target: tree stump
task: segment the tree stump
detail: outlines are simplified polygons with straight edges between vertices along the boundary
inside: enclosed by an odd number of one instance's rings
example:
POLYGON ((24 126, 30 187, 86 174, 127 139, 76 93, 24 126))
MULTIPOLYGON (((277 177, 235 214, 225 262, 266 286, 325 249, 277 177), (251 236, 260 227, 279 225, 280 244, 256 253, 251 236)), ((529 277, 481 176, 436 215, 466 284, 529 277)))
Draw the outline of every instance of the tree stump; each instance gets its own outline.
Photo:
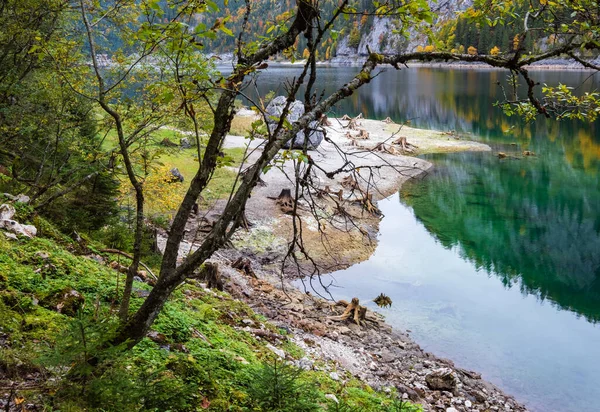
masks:
POLYGON ((218 264, 209 262, 205 262, 199 269, 197 273, 194 278, 198 279, 207 283, 207 287, 211 289, 216 289, 223 292, 223 283, 220 277, 218 270, 218 264))
POLYGON ((247 258, 239 257, 236 261, 231 264, 232 268, 234 268, 243 272, 247 275, 251 276, 255 278, 257 277, 252 268, 250 260, 247 258))
POLYGON ((415 149, 419 147, 412 144, 408 143, 407 138, 403 136, 397 139, 392 143, 398 145, 402 146, 402 151, 406 153, 415 153, 415 149))
POLYGON ((332 125, 327 116, 328 115, 323 114, 320 119, 319 122, 320 125, 325 126, 332 126, 332 125))
POLYGON ((291 189, 282 189, 279 195, 276 199, 276 203, 280 206, 281 211, 286 214, 290 214, 293 213, 295 201, 291 195, 291 189))
POLYGON ((367 308, 360 305, 358 298, 354 297, 350 303, 346 307, 342 315, 329 317, 329 319, 336 321, 344 321, 350 318, 352 318, 356 324, 360 326, 360 320, 364 321, 366 317, 367 308))
POLYGON ((178 145, 170 140, 169 138, 164 138, 160 143, 160 145, 167 147, 178 147, 178 145))

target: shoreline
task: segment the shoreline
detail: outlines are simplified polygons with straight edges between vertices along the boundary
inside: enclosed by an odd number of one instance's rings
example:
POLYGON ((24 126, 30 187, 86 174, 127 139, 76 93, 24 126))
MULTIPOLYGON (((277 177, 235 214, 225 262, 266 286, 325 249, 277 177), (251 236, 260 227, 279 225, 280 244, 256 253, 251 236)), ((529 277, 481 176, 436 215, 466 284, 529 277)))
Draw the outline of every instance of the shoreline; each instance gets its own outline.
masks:
MULTIPOLYGON (((304 364, 313 365, 318 359, 332 364, 331 375, 341 379, 357 378, 374 388, 386 391, 396 388, 403 399, 422 404, 425 411, 479 411, 488 410, 523 411, 528 410, 512 397, 482 378, 480 374, 457 367, 453 362, 424 351, 405 331, 394 329, 377 313, 369 310, 361 327, 350 320, 341 322, 331 319, 341 314, 345 307, 301 290, 290 284, 299 274, 291 270, 281 277, 281 259, 285 255, 292 222, 291 216, 281 213, 274 200, 267 200, 289 185, 284 170, 267 173, 264 177, 266 186, 256 187, 246 211, 252 227, 235 235, 234 247, 220 251, 210 260, 217 263, 227 291, 266 317, 273 325, 291 331, 292 340, 302 348, 310 359, 303 359, 304 364), (231 268, 232 263, 239 259, 246 259, 253 271, 253 275, 231 268), (446 377, 437 383, 430 376, 440 374, 446 377)), ((372 154, 369 150, 397 135, 407 137, 407 142, 417 147, 414 154, 465 151, 491 151, 487 145, 462 140, 448 132, 416 129, 375 120, 361 119, 356 122, 369 133, 369 139, 360 140, 361 150, 357 150, 353 139, 348 137, 348 122, 340 119, 330 119, 332 125, 326 128, 330 142, 324 141, 318 150, 309 152, 315 161, 329 169, 338 167, 335 145, 352 152, 352 160, 368 167, 384 159, 393 170, 378 173, 376 183, 379 189, 374 197, 374 203, 396 192, 406 180, 426 173, 433 165, 427 161, 395 152, 372 154), (404 168, 401 174, 396 168, 404 168)), ((336 231, 330 240, 330 248, 341 253, 332 261, 329 250, 323 248, 319 223, 303 212, 304 241, 313 256, 324 268, 324 273, 350 266, 369 258, 376 249, 380 218, 359 213, 360 209, 348 204, 348 210, 357 217, 354 230, 336 231)), ((344 190, 342 177, 324 180, 330 191, 344 190)), ((244 138, 231 136, 225 143, 231 148, 245 144, 244 138)), ((183 247, 183 254, 193 248, 193 242, 183 247)), ((219 204, 211 212, 219 214, 219 204)), ((191 233, 194 224, 190 222, 191 233)))
MULTIPOLYGON (((442 61, 424 62, 413 61, 407 63, 408 67, 403 68, 424 68, 474 70, 504 71, 509 69, 492 67, 483 63, 455 62, 457 61, 447 62, 442 61)), ((546 61, 538 62, 524 67, 531 71, 556 71, 561 70, 591 72, 595 72, 595 70, 584 66, 574 60, 562 59, 554 59, 546 61)), ((333 68, 348 67, 361 67, 367 56, 342 56, 336 57, 329 61, 320 61, 315 64, 320 67, 329 67, 333 68)), ((299 60, 295 62, 287 61, 269 61, 269 67, 301 67, 305 62, 305 60, 299 60)), ((217 66, 226 66, 229 68, 234 63, 233 60, 222 59, 217 66)))

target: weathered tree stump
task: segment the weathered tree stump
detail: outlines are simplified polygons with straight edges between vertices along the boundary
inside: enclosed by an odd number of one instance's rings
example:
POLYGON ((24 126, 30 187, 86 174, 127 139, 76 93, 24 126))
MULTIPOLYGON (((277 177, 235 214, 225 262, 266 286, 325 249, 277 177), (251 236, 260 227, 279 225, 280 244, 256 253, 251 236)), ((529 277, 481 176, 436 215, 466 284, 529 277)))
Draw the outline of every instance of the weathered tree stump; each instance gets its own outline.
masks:
POLYGON ((350 318, 352 318, 357 325, 361 325, 360 320, 364 321, 366 317, 367 308, 360 305, 359 303, 359 299, 355 297, 346 307, 342 315, 329 317, 329 319, 336 321, 344 321, 350 318))
POLYGON ((360 190, 359 184, 358 183, 354 178, 352 175, 347 175, 342 179, 341 184, 343 187, 349 190, 360 190))
POLYGON ((406 153, 415 153, 415 149, 418 148, 417 146, 409 143, 408 142, 406 137, 402 136, 397 139, 392 143, 398 145, 402 146, 402 151, 406 153))
POLYGON ((356 139, 365 140, 369 139, 370 135, 369 136, 369 132, 364 129, 359 129, 359 133, 356 137, 356 139))
POLYGON ((216 289, 223 292, 223 283, 219 274, 218 269, 218 264, 209 262, 205 262, 199 269, 193 278, 203 281, 207 283, 207 287, 211 289, 216 289))
POLYGON ((319 122, 320 125, 325 126, 332 126, 332 125, 327 116, 328 115, 323 114, 320 119, 319 122))
POLYGON ((178 145, 170 140, 169 138, 164 138, 160 143, 160 145, 167 147, 178 147, 178 145))
POLYGON ((282 189, 278 197, 275 199, 280 208, 283 213, 289 214, 293 213, 294 209, 294 205, 295 203, 293 198, 291 195, 291 189, 282 189))
POLYGON ((235 269, 239 270, 245 273, 245 274, 253 277, 256 278, 256 275, 253 270, 251 264, 250 260, 247 258, 239 257, 238 259, 231 264, 231 267, 235 269))

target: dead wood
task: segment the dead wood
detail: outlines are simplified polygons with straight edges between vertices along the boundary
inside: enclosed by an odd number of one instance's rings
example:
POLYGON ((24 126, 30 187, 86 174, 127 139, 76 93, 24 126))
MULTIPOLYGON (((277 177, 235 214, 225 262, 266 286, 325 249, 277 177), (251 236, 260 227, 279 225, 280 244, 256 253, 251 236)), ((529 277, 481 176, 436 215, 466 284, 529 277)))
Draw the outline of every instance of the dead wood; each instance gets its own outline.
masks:
POLYGON ((251 261, 247 258, 239 257, 238 259, 231 264, 231 267, 239 270, 252 277, 256 278, 256 274, 254 272, 252 268, 251 261))
POLYGON ((352 175, 347 175, 342 179, 341 184, 343 187, 349 190, 360 190, 359 184, 358 183, 354 178, 352 175))
POLYGON ((370 135, 369 136, 369 132, 364 129, 359 129, 359 132, 357 136, 356 135, 356 139, 365 140, 369 139, 370 135))
MULTIPOLYGON (((125 252, 121 251, 117 249, 101 249, 100 252, 103 253, 107 253, 118 254, 127 258, 133 260, 133 256, 132 256, 125 252)), ((158 279, 157 278, 152 271, 147 265, 142 262, 138 263, 145 268, 156 281, 158 279)), ((111 261, 111 268, 113 263, 111 261)), ((126 273, 127 269, 126 271, 122 273, 126 273)), ((119 265, 118 262, 117 265, 119 265)))
POLYGON ((315 195, 319 198, 323 198, 329 195, 335 195, 340 202, 343 200, 343 188, 338 191, 333 191, 328 185, 323 189, 319 189, 315 195))
POLYGON ((191 277, 207 283, 207 287, 211 289, 216 289, 223 292, 223 283, 219 274, 218 268, 218 264, 209 262, 207 262, 200 266, 198 271, 194 273, 193 277, 191 277))
POLYGON ((170 140, 169 138, 164 138, 160 143, 160 145, 167 147, 178 147, 178 145, 170 140))
POLYGON ((286 214, 291 214, 294 210, 294 205, 295 203, 293 198, 291 195, 291 189, 282 189, 282 190, 277 198, 275 198, 276 202, 280 207, 281 211, 286 214))
POLYGON ((207 233, 212 231, 214 224, 214 222, 202 216, 199 220, 198 227, 198 231, 200 232, 207 233))
POLYGON ((389 117, 385 117, 387 118, 383 121, 388 124, 392 124, 395 122, 389 117))
POLYGON ((383 293, 380 294, 380 295, 376 297, 373 301, 375 303, 380 307, 387 308, 391 307, 392 303, 392 299, 383 293))
POLYGON ((320 119, 319 122, 320 125, 325 126, 332 126, 332 125, 327 116, 328 115, 323 114, 320 119))
POLYGON ((344 116, 340 119, 346 121, 352 120, 351 119, 351 117, 346 114, 344 114, 344 116))
POLYGON ((362 113, 360 113, 354 118, 355 120, 362 119, 364 118, 362 113))
POLYGON ((357 201, 362 205, 362 206, 364 210, 365 210, 369 213, 376 216, 381 216, 381 212, 378 208, 373 202, 372 196, 374 196, 370 193, 363 193, 363 197, 357 201))
POLYGON ((393 155, 397 155, 401 154, 396 148, 391 145, 380 142, 372 149, 372 151, 376 151, 393 155))
POLYGON ((401 146, 404 153, 415 153, 415 149, 419 148, 418 147, 418 146, 408 143, 407 139, 405 136, 401 136, 393 142, 393 144, 401 146))
POLYGON ((352 318, 357 325, 361 325, 360 320, 364 321, 366 317, 367 308, 360 305, 359 303, 359 299, 355 297, 346 307, 344 311, 341 315, 337 316, 331 316, 327 318, 335 321, 344 321, 350 318, 352 318))
POLYGON ((352 130, 357 130, 360 125, 355 119, 351 119, 345 127, 346 128, 352 130))

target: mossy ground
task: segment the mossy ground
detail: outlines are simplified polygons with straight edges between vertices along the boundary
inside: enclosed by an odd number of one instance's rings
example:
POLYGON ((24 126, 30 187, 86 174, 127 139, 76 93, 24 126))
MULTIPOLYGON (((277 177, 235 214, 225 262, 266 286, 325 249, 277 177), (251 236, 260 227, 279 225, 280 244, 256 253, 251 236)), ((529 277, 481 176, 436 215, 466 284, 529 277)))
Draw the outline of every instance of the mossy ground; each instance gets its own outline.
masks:
MULTIPOLYGON (((227 293, 208 291, 195 282, 184 284, 176 290, 152 328, 158 339, 146 338, 131 351, 120 348, 105 349, 101 344, 115 332, 118 323, 115 317, 120 297, 119 291, 123 282, 122 275, 89 258, 72 253, 73 246, 53 239, 41 238, 8 241, 2 235, 0 242, 0 375, 25 385, 10 396, 52 411, 133 411, 137 410, 172 411, 210 410, 215 411, 264 411, 250 395, 252 385, 263 365, 275 363, 276 355, 266 347, 266 342, 241 329, 249 319, 258 327, 265 327, 282 334, 243 303, 233 299, 227 293), (66 291, 75 291, 82 296, 74 312, 67 314, 57 308, 58 302, 66 291), (101 363, 92 368, 84 360, 97 356, 101 363)), ((332 380, 324 371, 306 371, 298 377, 299 384, 312 388, 311 395, 319 410, 392 411, 393 395, 380 394, 358 381, 352 379, 344 383, 332 380), (330 392, 343 402, 344 410, 324 397, 330 392)), ((303 356, 302 350, 284 338, 284 342, 277 343, 292 361, 303 356)), ((139 296, 151 286, 136 282, 132 311, 144 301, 139 296)))

